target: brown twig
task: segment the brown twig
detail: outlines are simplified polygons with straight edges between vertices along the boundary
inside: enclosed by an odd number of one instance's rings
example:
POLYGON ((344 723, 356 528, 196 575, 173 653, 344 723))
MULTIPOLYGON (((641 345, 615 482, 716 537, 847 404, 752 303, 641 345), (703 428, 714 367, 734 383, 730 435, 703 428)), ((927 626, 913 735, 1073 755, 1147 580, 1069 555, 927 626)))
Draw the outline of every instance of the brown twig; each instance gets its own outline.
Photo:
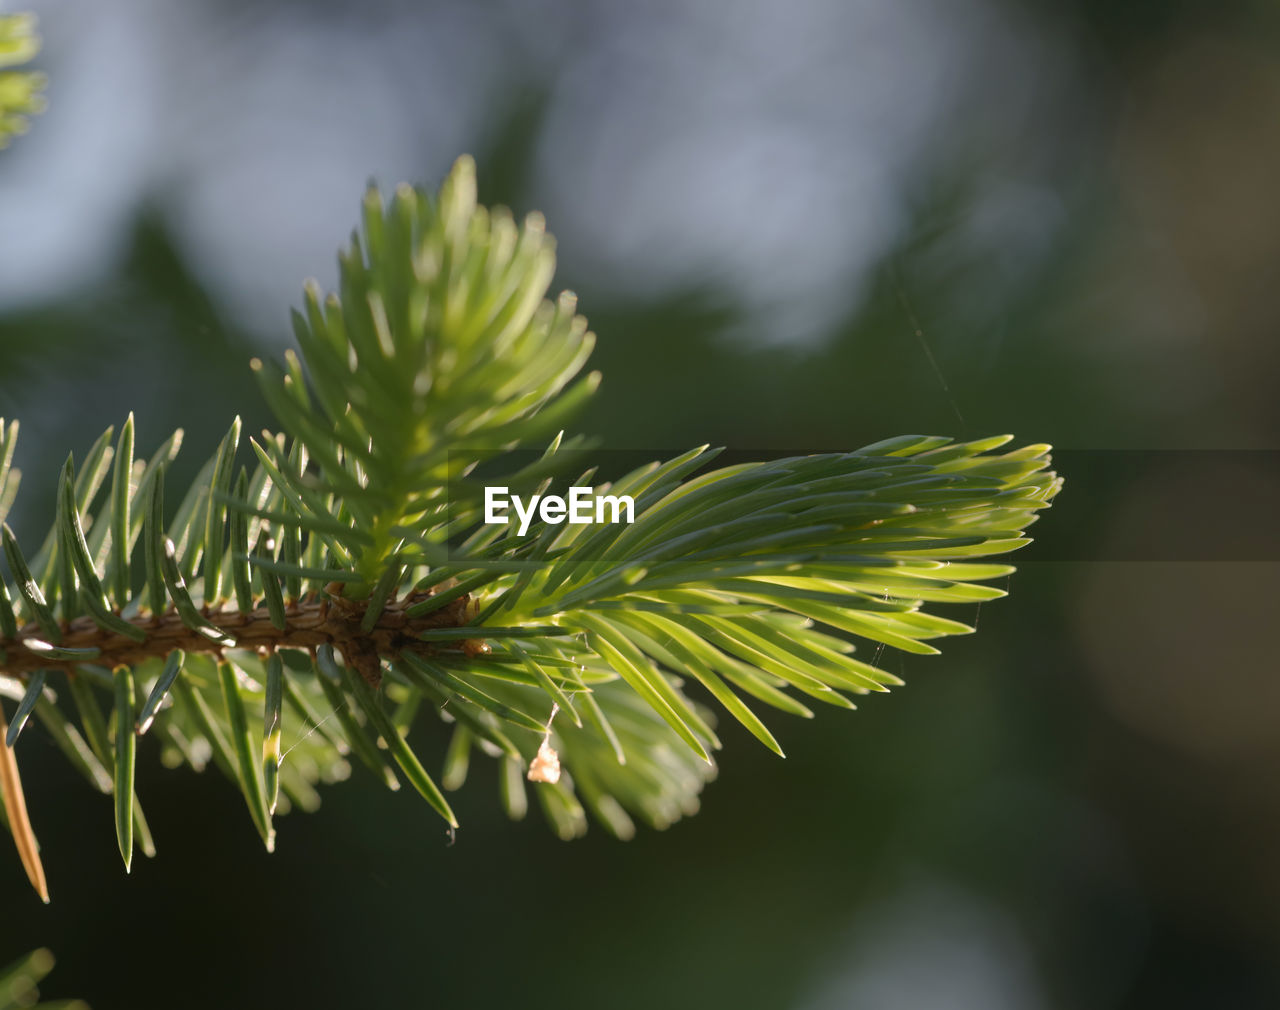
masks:
MULTIPOLYGON (((427 629, 464 626, 471 602, 466 595, 420 617, 409 617, 405 611, 428 596, 417 592, 387 605, 369 632, 360 627, 365 611, 364 602, 343 600, 336 606, 328 599, 307 598, 288 607, 284 630, 275 627, 265 606, 248 613, 233 610, 205 610, 205 618, 235 641, 234 648, 271 651, 278 648, 312 649, 328 643, 353 667, 374 684, 378 679, 378 658, 390 658, 407 649, 424 652, 437 651, 441 646, 418 641, 417 634, 427 629)), ((220 652, 230 646, 213 641, 184 624, 176 611, 136 618, 130 622, 147 633, 142 643, 98 626, 90 617, 80 617, 64 625, 59 646, 67 648, 96 648, 99 654, 91 660, 58 660, 24 646, 26 639, 43 640, 43 634, 37 625, 25 625, 15 639, 0 639, 6 658, 0 662, 0 672, 19 678, 41 669, 71 669, 84 662, 111 667, 136 664, 150 658, 162 658, 178 647, 186 652, 220 652)))

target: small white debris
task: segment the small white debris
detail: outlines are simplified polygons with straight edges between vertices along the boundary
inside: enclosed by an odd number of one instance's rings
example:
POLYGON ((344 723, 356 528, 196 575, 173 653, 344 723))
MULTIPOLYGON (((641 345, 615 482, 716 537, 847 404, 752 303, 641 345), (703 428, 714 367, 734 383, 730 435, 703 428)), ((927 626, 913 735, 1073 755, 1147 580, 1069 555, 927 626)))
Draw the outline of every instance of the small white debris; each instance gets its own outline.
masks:
POLYGON ((550 746, 551 729, 555 717, 558 712, 558 704, 553 704, 545 730, 545 734, 535 758, 531 761, 527 775, 529 781, 541 783, 556 784, 560 778, 561 768, 558 752, 550 746))
POLYGON ((527 776, 528 780, 534 782, 554 784, 559 780, 561 772, 559 756, 556 750, 550 746, 549 739, 544 739, 540 745, 537 754, 530 764, 527 776))

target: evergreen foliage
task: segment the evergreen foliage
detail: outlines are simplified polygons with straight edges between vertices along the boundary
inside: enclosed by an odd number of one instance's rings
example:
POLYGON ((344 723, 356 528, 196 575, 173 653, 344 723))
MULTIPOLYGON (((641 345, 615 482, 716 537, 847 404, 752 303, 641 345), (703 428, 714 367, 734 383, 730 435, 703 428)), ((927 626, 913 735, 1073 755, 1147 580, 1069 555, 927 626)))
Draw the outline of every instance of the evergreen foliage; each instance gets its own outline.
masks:
POLYGON ((32 1010, 88 1010, 87 1004, 79 1000, 63 1000, 39 1002, 38 984, 48 975, 54 964, 54 957, 49 950, 41 948, 22 956, 0 969, 0 1010, 18 1010, 23 1007, 32 1010))
POLYGON ((4 69, 29 62, 38 51, 39 41, 35 31, 35 18, 29 14, 0 15, 0 148, 5 148, 13 135, 25 132, 29 116, 41 112, 45 106, 42 93, 46 82, 43 74, 27 71, 4 69))
MULTIPOLYGON (((783 752, 761 715, 767 709, 808 718, 814 701, 840 707, 901 682, 858 650, 936 653, 935 639, 972 630, 930 605, 987 601, 1005 594, 987 584, 1014 569, 986 560, 1028 543, 1023 532, 1060 489, 1044 444, 1007 450, 1008 436, 957 444, 943 437, 901 436, 856 450, 713 468, 716 452, 704 446, 603 483, 589 470, 573 483, 635 498, 635 524, 589 526, 535 522, 526 534, 482 522, 477 468, 483 461, 508 486, 535 491, 576 468, 586 444, 559 434, 600 378, 581 374, 594 340, 570 293, 548 301, 555 251, 541 219, 477 206, 473 163, 460 159, 436 196, 401 185, 388 200, 371 188, 363 201, 362 228, 340 256, 340 290, 327 294, 312 283, 292 321, 300 353, 253 365, 281 429, 246 438, 236 418, 190 488, 173 488, 165 473, 183 443, 178 431, 149 456, 136 456, 133 415, 64 463, 56 488, 56 513, 43 542, 22 545, 2 527, 10 580, 0 580, 0 685, 8 731, 0 762, 8 822, 35 889, 47 895, 12 749, 34 716, 93 789, 111 795, 124 865, 155 848, 133 785, 137 736, 157 736, 165 764, 217 769, 242 791, 252 824, 270 849, 280 814, 318 805, 317 785, 347 777, 353 763, 393 790, 408 782, 451 827, 458 825, 445 793, 462 785, 477 755, 498 761, 501 801, 512 818, 525 816, 530 791, 560 837, 581 835, 589 814, 620 838, 635 832, 633 818, 660 828, 695 810, 720 746, 715 716, 724 711, 775 753, 783 752), (442 760, 422 758, 443 723, 442 760), (537 447, 536 462, 509 453, 537 447)), ((17 492, 16 422, 0 427, 0 520, 17 492)))

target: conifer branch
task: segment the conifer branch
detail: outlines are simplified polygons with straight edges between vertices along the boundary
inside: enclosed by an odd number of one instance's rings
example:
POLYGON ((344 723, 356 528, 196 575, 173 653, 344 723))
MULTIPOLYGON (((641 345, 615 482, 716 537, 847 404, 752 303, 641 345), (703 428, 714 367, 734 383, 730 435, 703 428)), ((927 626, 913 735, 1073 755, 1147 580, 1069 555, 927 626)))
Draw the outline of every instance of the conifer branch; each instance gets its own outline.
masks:
MULTIPOLYGON (((477 205, 473 163, 462 158, 436 195, 402 185, 387 202, 372 188, 363 200, 362 229, 340 257, 340 291, 328 295, 311 283, 293 320, 300 353, 252 365, 282 430, 244 439, 237 417, 188 488, 171 488, 166 471, 182 445, 180 431, 144 460, 132 415, 61 467, 52 527, 33 553, 2 527, 10 580, 0 579, 0 694, 17 703, 7 742, 15 745, 34 717, 95 791, 111 793, 122 860, 155 851, 134 784, 133 733, 158 737, 166 763, 216 768, 241 790, 252 826, 272 849, 280 815, 318 805, 317 784, 346 777, 354 760, 391 789, 407 781, 451 827, 458 823, 444 793, 462 786, 477 755, 498 760, 501 804, 517 820, 528 810, 527 784, 560 837, 582 834, 589 814, 620 838, 634 834, 636 818, 659 828, 695 811, 721 745, 716 712, 725 712, 775 754, 783 750, 759 711, 811 717, 813 701, 844 708, 902 681, 856 652, 860 645, 936 654, 935 640, 973 630, 932 610, 1004 596, 987 583, 1014 570, 985 560, 1029 543, 1024 532, 1062 487, 1043 444, 1008 450, 1009 435, 961 443, 927 435, 892 438, 858 449, 716 468, 706 446, 604 482, 579 469, 585 440, 563 437, 564 426, 599 383, 599 374, 579 375, 595 341, 569 293, 548 299, 555 249, 537 214, 518 225, 508 211, 477 205), (504 487, 537 495, 576 471, 575 486, 634 505, 634 523, 572 524, 544 509, 517 526, 488 521, 478 468, 483 460, 504 487), (436 762, 419 757, 429 722, 449 728, 436 762), (540 450, 533 463, 512 450, 540 450)), ((16 423, 0 424, 0 522, 17 494, 16 423)))

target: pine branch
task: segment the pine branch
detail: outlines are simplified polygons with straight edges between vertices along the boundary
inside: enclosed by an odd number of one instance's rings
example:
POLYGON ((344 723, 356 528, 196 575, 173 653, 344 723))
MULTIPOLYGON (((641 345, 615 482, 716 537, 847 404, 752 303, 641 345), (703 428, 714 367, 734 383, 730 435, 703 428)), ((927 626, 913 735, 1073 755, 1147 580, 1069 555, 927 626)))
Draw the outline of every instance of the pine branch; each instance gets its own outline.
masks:
MULTIPOLYGON (((1005 594, 985 584, 1014 570, 982 560, 1026 545, 1024 531, 1061 488, 1043 444, 1005 451, 1009 436, 956 444, 942 437, 904 436, 854 450, 710 469, 716 451, 703 447, 605 483, 579 471, 585 441, 557 434, 600 379, 578 376, 594 342, 571 294, 546 299, 555 259, 541 220, 477 206, 472 162, 460 160, 436 197, 402 186, 387 203, 371 189, 364 200, 362 231, 343 254, 337 295, 310 284, 293 323, 301 354, 253 366, 283 430, 244 439, 237 418, 188 489, 170 488, 166 471, 182 445, 179 431, 147 460, 136 459, 133 416, 62 467, 51 529, 31 556, 4 525, 3 546, 12 581, 0 580, 0 692, 17 704, 6 741, 16 745, 33 715, 95 791, 111 793, 122 858, 155 851, 133 783, 135 733, 158 736, 166 764, 216 767, 242 791, 252 826, 272 849, 279 815, 319 805, 316 785, 348 776, 351 757, 391 789, 407 781, 452 828, 458 824, 444 792, 462 787, 477 756, 498 760, 501 801, 511 818, 526 816, 529 784, 553 829, 567 839, 585 831, 588 813, 620 838, 635 833, 634 817, 660 828, 696 810, 703 785, 715 774, 716 712, 725 711, 774 753, 783 751, 759 710, 812 717, 811 700, 852 709, 854 696, 883 692, 901 681, 857 652, 860 644, 930 655, 938 639, 972 629, 932 612, 935 605, 989 601, 1005 594), (573 486, 633 501, 635 522, 575 526, 543 511, 523 525, 485 522, 480 463, 494 484, 541 495, 577 471, 573 486), (432 722, 450 727, 438 781, 415 749, 432 722), (535 462, 511 453, 543 446, 535 462)), ((16 423, 0 427, 0 521, 16 495, 16 423)), ((43 874, 29 821, 9 818, 33 881, 43 874)), ((20 808, 16 760, 3 790, 11 814, 20 808)))

